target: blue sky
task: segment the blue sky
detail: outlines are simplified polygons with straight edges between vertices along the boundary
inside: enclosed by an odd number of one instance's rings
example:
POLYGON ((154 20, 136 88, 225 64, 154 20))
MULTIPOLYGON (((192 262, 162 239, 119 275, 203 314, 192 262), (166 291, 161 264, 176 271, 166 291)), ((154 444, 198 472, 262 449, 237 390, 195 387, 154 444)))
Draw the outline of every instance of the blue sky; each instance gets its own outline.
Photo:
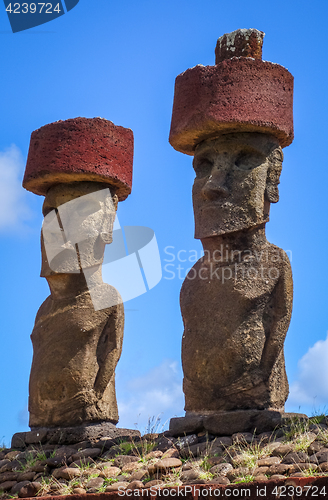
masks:
POLYGON ((267 240, 291 252, 294 281, 294 306, 292 320, 285 344, 286 364, 291 390, 286 409, 307 412, 324 410, 328 405, 328 353, 327 262, 327 192, 328 177, 326 144, 327 90, 327 73, 326 24, 328 4, 323 1, 306 2, 302 0, 267 2, 257 0, 226 2, 219 0, 174 0, 142 1, 80 0, 79 4, 67 14, 42 26, 13 35, 4 7, 0 5, 1 82, 0 187, 1 323, 0 440, 8 444, 14 432, 28 430, 27 417, 28 380, 32 356, 30 335, 38 308, 48 294, 47 282, 40 277, 40 235, 42 198, 24 191, 21 185, 31 132, 45 124, 78 116, 93 117, 100 116, 133 130, 135 139, 133 190, 129 198, 118 206, 120 224, 151 227, 155 232, 162 259, 163 278, 157 286, 145 294, 126 303, 126 320, 123 353, 117 369, 117 395, 121 426, 146 428, 148 417, 160 415, 162 425, 172 416, 183 415, 182 375, 180 359, 182 328, 179 305, 180 276, 184 275, 193 262, 178 262, 178 250, 197 251, 201 257, 201 244, 193 238, 194 225, 191 198, 191 189, 194 176, 190 157, 174 151, 168 142, 175 77, 189 67, 214 64, 214 50, 218 36, 239 28, 256 28, 265 32, 263 58, 287 67, 295 78, 294 109, 295 141, 284 151, 285 157, 280 187, 280 202, 271 208, 271 221, 267 225, 267 240), (174 254, 175 279, 164 267, 173 258, 168 251, 174 254))

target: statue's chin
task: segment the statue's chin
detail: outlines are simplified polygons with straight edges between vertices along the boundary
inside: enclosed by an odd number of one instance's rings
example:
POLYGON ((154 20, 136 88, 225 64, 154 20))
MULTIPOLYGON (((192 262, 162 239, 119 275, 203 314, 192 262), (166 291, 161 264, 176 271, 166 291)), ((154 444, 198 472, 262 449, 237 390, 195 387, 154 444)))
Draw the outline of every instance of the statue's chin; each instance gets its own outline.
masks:
POLYGON ((199 224, 195 223, 195 239, 203 239, 222 235, 250 229, 262 226, 264 224, 269 221, 269 216, 265 219, 257 220, 252 222, 248 221, 244 223, 236 224, 231 224, 228 220, 227 223, 221 220, 219 224, 217 223, 211 227, 208 223, 206 224, 199 224))

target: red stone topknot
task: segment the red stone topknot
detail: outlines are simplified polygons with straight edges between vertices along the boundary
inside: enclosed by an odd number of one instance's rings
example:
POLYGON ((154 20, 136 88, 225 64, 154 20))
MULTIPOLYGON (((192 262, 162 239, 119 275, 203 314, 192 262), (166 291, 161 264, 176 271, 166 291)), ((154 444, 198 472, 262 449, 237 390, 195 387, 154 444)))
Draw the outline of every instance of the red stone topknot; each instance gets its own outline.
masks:
POLYGON ((131 193, 132 179, 133 151, 133 130, 114 125, 111 121, 100 118, 74 118, 45 125, 32 133, 23 184, 24 188, 38 195, 46 195, 49 188, 56 184, 83 181, 91 181, 102 182, 113 187, 120 201, 125 199, 131 193))
POLYGON ((187 70, 176 78, 171 127, 169 140, 174 149, 193 156, 196 145, 207 139, 215 138, 219 135, 234 132, 258 132, 271 134, 278 139, 281 147, 289 146, 293 139, 293 77, 287 69, 277 64, 262 60, 262 48, 264 33, 254 29, 241 29, 219 37, 215 51, 217 63, 213 66, 198 65, 187 70))

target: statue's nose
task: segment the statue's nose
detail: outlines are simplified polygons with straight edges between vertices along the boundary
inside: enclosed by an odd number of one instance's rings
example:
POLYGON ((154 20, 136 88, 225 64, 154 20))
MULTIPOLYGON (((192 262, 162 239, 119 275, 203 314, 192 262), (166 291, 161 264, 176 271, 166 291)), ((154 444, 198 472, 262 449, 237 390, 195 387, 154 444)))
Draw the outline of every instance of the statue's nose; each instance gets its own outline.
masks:
POLYGON ((209 178, 206 183, 203 187, 201 192, 203 197, 208 200, 214 200, 218 198, 225 198, 229 196, 229 191, 226 185, 226 181, 227 173, 226 169, 220 168, 214 171, 209 178))

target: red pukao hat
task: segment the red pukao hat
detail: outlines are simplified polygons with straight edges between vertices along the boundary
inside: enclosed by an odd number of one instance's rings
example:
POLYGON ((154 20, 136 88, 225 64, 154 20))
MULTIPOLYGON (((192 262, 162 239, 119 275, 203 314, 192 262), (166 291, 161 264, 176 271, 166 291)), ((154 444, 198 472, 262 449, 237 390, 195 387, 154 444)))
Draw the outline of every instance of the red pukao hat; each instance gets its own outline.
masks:
POLYGON ((258 132, 271 134, 278 139, 281 147, 289 146, 293 139, 293 77, 287 69, 277 64, 262 60, 262 49, 264 33, 254 29, 242 29, 222 36, 218 40, 215 52, 216 56, 215 66, 205 66, 199 65, 187 70, 176 78, 172 118, 169 142, 176 150, 193 156, 196 145, 202 141, 222 134, 236 132, 258 132))
POLYGON ((120 201, 125 199, 131 193, 132 179, 133 153, 133 130, 114 125, 111 121, 100 118, 75 118, 48 124, 32 132, 25 173, 23 181, 23 187, 32 192, 39 195, 45 195, 50 187, 59 183, 69 183, 79 181, 94 181, 106 183, 116 188, 116 193, 120 201))

